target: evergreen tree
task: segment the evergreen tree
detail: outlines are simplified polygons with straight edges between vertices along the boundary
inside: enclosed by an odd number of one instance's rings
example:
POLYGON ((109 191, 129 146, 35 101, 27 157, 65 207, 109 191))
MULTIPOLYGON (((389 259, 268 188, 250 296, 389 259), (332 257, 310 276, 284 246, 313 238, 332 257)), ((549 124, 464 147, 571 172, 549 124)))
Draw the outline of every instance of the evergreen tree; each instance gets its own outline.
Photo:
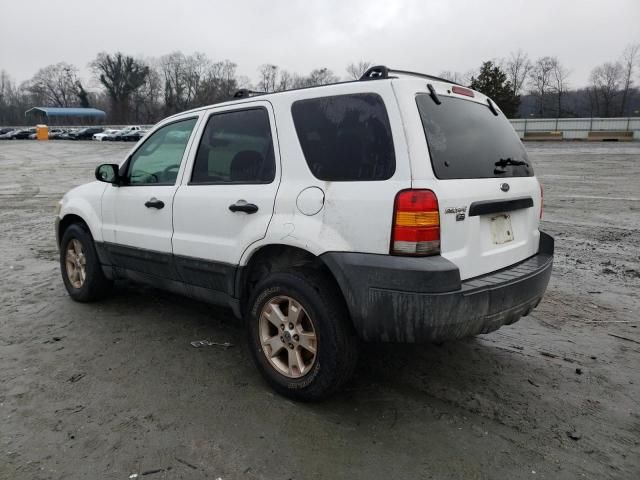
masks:
POLYGON ((513 118, 517 113, 520 102, 520 96, 515 93, 513 86, 507 78, 507 74, 498 66, 491 61, 487 61, 482 64, 478 77, 472 77, 470 87, 490 97, 500 108, 508 118, 513 118))

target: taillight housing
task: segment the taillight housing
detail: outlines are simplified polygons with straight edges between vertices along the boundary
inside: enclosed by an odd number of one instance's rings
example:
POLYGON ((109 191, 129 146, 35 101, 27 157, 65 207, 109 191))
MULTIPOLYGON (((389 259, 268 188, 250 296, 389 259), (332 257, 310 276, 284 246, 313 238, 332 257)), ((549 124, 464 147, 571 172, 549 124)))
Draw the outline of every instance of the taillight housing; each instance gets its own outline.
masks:
POLYGON ((393 224, 390 251, 391 255, 420 256, 440 254, 440 229, 438 201, 434 191, 423 189, 401 190, 396 196, 394 210, 393 224))

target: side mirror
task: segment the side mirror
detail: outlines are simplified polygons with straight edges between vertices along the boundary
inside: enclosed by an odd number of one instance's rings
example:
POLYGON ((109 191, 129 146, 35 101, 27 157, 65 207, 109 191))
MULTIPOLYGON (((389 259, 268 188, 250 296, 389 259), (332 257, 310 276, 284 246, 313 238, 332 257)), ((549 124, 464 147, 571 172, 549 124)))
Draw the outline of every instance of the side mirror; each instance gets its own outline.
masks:
POLYGON ((118 164, 102 164, 96 168, 95 172, 95 176, 97 180, 104 182, 118 185, 120 182, 120 178, 118 174, 119 166, 118 164))

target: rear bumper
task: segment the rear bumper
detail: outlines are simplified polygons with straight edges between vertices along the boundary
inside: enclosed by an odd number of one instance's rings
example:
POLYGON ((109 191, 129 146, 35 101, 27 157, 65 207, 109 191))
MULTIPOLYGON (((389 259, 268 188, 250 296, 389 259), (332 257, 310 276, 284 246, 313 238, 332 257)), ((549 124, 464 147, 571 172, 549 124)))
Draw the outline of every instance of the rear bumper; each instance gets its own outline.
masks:
POLYGON ((453 263, 439 256, 418 258, 411 258, 344 252, 328 252, 321 257, 335 276, 345 297, 354 325, 360 337, 367 341, 410 342, 428 342, 448 340, 494 331, 504 325, 512 324, 535 308, 545 293, 552 271, 554 239, 541 231, 539 250, 537 254, 523 261, 501 270, 460 282, 459 271, 453 263))

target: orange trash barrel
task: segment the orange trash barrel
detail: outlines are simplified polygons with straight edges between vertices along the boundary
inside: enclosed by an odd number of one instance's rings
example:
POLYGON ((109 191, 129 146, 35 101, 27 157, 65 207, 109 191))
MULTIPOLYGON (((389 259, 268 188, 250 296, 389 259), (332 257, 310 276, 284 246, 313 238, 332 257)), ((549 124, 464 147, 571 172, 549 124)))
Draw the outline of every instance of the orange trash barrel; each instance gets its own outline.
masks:
POLYGON ((46 125, 36 125, 36 136, 37 140, 48 140, 49 138, 49 133, 48 126, 46 125))

